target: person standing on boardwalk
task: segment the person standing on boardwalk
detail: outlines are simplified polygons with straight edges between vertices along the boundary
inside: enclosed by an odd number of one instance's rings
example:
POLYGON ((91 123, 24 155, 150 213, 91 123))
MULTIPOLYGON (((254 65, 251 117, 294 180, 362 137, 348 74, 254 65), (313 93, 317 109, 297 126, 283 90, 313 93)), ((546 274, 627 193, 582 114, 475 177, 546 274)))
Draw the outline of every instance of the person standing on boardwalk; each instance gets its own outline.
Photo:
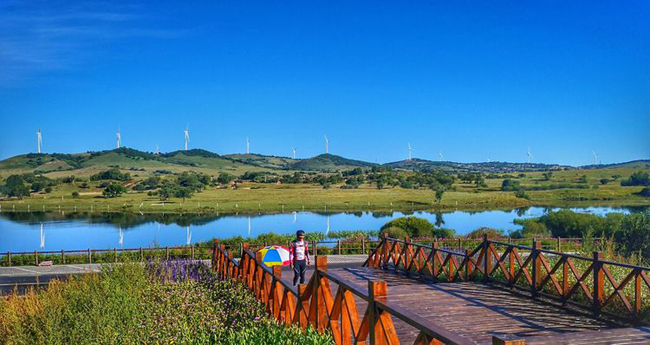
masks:
POLYGON ((290 265, 294 271, 293 285, 295 286, 300 278, 300 284, 304 284, 305 278, 305 272, 308 265, 311 265, 311 262, 309 254, 308 243, 305 239, 305 232, 302 230, 298 230, 296 234, 296 239, 291 242, 289 250, 289 257, 290 265))

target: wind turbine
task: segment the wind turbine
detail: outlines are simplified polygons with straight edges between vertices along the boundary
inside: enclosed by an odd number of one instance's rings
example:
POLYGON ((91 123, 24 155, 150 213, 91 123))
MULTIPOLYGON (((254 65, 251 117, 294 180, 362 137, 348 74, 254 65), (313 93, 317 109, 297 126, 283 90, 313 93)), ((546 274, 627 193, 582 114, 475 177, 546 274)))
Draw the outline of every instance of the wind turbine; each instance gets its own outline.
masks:
POLYGON ((592 151, 594 158, 594 165, 597 165, 597 161, 598 155, 595 151, 592 151))
POLYGON ((324 136, 325 140, 326 153, 329 153, 329 141, 326 135, 324 136))
POLYGON ((292 158, 295 159, 296 159, 296 148, 292 147, 291 150, 292 148, 292 158))
POLYGON ((444 156, 442 151, 439 152, 440 161, 443 161, 444 160, 444 156))
POLYGON ((326 218, 326 233, 324 234, 328 235, 330 231, 330 217, 329 214, 326 218))
POLYGON ((39 154, 41 153, 42 135, 42 134, 40 127, 37 133, 37 150, 39 154))
POLYGON ((412 159, 412 147, 409 141, 408 146, 408 160, 411 161, 412 159))
POLYGON ((530 164, 531 162, 531 158, 533 158, 533 156, 530 150, 530 148, 529 146, 527 153, 527 163, 530 164))
POLYGON ((487 157, 487 162, 490 163, 491 161, 490 157, 487 157))
POLYGON ((185 151, 188 151, 188 144, 190 140, 189 133, 189 128, 187 125, 185 131, 184 129, 185 146, 185 151))
POLYGON ((246 139, 246 154, 250 154, 250 141, 248 137, 246 139))
POLYGON ((156 147, 155 154, 158 155, 160 154, 159 146, 157 144, 156 147))
POLYGON ((118 126, 116 134, 116 139, 117 143, 116 146, 118 150, 121 146, 121 134, 119 126, 118 126))

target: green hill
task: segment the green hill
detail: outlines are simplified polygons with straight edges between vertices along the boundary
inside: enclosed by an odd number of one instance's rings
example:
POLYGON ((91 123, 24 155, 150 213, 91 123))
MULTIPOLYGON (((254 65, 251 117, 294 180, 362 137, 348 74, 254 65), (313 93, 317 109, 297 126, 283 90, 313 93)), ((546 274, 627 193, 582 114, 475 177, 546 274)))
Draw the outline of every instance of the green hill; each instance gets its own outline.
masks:
POLYGON ((580 167, 580 169, 633 169, 631 170, 638 169, 650 169, 650 160, 633 160, 635 161, 623 162, 624 163, 605 164, 589 165, 580 167))
POLYGON ((293 158, 275 156, 255 154, 230 154, 223 156, 236 161, 242 163, 269 169, 286 170, 290 169, 293 164, 300 161, 299 159, 291 159, 293 158))
POLYGON ((400 169, 409 170, 415 170, 438 169, 454 173, 463 172, 503 173, 525 172, 530 171, 563 170, 573 169, 569 166, 563 166, 555 164, 529 163, 490 162, 472 163, 463 163, 447 161, 433 161, 415 158, 410 160, 405 160, 384 164, 384 166, 400 169))
POLYGON ((301 160, 291 165, 291 170, 314 171, 333 171, 361 167, 369 167, 378 166, 378 164, 357 160, 348 159, 340 156, 329 154, 322 154, 311 158, 302 160, 301 160))

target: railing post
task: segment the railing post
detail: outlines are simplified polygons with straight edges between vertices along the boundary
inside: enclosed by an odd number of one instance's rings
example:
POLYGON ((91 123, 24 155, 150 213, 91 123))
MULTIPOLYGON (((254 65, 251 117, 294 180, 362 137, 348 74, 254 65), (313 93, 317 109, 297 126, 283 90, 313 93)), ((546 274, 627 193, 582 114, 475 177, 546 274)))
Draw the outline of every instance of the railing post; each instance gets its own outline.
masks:
POLYGON ((484 248, 484 271, 485 269, 484 276, 484 281, 485 281, 489 280, 489 276, 491 272, 492 268, 492 262, 490 253, 489 248, 490 250, 490 243, 487 234, 484 234, 484 238, 483 242, 484 248))
POLYGON ((63 250, 61 250, 62 261, 64 265, 66 263, 65 256, 65 251, 63 250))
POLYGON ((327 326, 327 308, 325 304, 324 299, 319 295, 319 291, 321 287, 321 279, 320 272, 327 272, 327 256, 316 256, 316 265, 314 273, 315 283, 313 287, 312 296, 312 303, 315 307, 315 319, 312 319, 315 327, 319 332, 323 332, 327 326))
POLYGON ((295 314, 298 322, 298 326, 303 330, 307 328, 308 322, 306 315, 308 311, 309 305, 309 300, 303 300, 305 294, 307 289, 307 284, 299 284, 297 289, 298 293, 295 314), (307 312, 303 312, 304 309, 307 312))
POLYGON ((35 265, 38 266, 39 264, 38 255, 38 251, 35 250, 34 252, 35 258, 35 265))
POLYGON ((593 284, 593 302, 594 312, 596 315, 600 314, 601 309, 601 305, 603 301, 603 297, 604 275, 602 267, 603 266, 602 259, 604 258, 603 253, 598 251, 593 251, 593 269, 594 273, 593 275, 594 279, 593 284))
POLYGON ((216 261, 217 255, 218 239, 214 239, 213 242, 213 250, 211 264, 212 262, 212 269, 215 270, 216 270, 216 261))
POLYGON ((140 262, 143 262, 144 260, 144 256, 142 247, 139 247, 140 258, 140 262))
POLYGON ((91 264, 92 264, 92 253, 90 247, 88 250, 88 263, 91 264))
POLYGON ((362 254, 365 254, 365 240, 363 237, 361 240, 361 244, 362 254))
POLYGON ((532 265, 532 276, 531 293, 533 297, 537 297, 539 287, 541 271, 541 266, 539 258, 539 251, 541 248, 541 243, 535 238, 533 238, 532 243, 531 255, 532 257, 531 261, 532 265))
POLYGON ((114 246, 114 262, 117 263, 117 250, 114 246))
MULTIPOLYGON (((471 251, 466 249, 465 252, 466 260, 466 265, 465 280, 468 281, 469 281, 472 273, 472 266, 471 255, 471 251)), ((461 276, 459 271, 459 277, 461 276)))
POLYGON ((378 281, 368 280, 368 292, 369 296, 368 300, 369 322, 369 336, 370 344, 373 345, 377 343, 382 343, 383 337, 382 335, 378 334, 381 330, 381 326, 379 323, 379 311, 376 304, 376 300, 385 301, 387 293, 387 285, 385 281, 378 281))
POLYGON ((383 242, 381 258, 381 265, 384 269, 385 268, 387 263, 388 247, 388 233, 385 232, 384 234, 384 238, 383 242))
POLYGON ((167 245, 165 248, 166 261, 169 260, 169 248, 167 245))
POLYGON ((195 247, 193 244, 191 247, 191 260, 194 260, 195 258, 195 247))
POLYGON ((11 267, 12 263, 11 258, 11 254, 10 250, 7 254, 8 264, 9 267, 11 267))
POLYGON ((341 255, 342 251, 341 253, 341 242, 340 238, 337 242, 338 248, 338 255, 341 255))
POLYGON ((460 236, 457 240, 458 250, 458 252, 461 252, 462 250, 462 244, 460 236))
POLYGON ((433 273, 433 277, 436 281, 439 273, 439 270, 437 260, 438 255, 437 254, 438 245, 439 245, 437 241, 432 243, 432 257, 433 273))
POLYGON ((561 252, 561 240, 559 236, 557 239, 557 251, 560 252, 561 252))
POLYGON ((319 241, 315 240, 313 242, 313 254, 315 257, 318 256, 317 248, 318 242, 319 241))
POLYGON ((280 315, 281 301, 282 297, 280 289, 282 285, 278 282, 281 280, 281 266, 275 265, 277 266, 273 266, 273 277, 272 281, 273 283, 271 289, 273 301, 272 305, 272 314, 278 322, 279 321, 280 315))

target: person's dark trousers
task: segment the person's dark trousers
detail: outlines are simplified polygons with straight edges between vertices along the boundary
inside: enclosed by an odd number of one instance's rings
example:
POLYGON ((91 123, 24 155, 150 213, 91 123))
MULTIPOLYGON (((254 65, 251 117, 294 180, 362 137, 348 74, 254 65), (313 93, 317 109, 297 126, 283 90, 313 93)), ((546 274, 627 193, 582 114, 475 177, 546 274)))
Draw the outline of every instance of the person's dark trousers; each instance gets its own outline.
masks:
POLYGON ((305 280, 305 274, 307 266, 306 261, 307 260, 295 260, 293 268, 294 272, 293 285, 295 286, 298 281, 299 278, 300 280, 300 284, 304 284, 305 280))

